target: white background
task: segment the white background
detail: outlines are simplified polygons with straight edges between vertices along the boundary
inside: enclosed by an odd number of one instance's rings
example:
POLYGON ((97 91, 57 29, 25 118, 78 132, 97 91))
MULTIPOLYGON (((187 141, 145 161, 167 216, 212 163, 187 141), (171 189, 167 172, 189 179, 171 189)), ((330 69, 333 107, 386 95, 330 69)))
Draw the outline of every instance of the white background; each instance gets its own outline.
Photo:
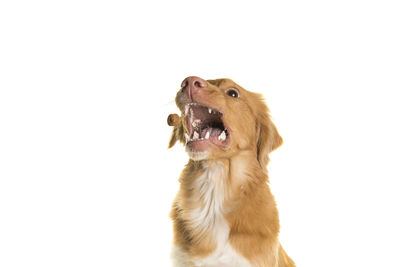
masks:
POLYGON ((228 76, 247 89, 265 94, 275 122, 286 143, 273 154, 269 167, 271 184, 281 215, 281 242, 299 267, 376 266, 400 266, 399 168, 400 132, 399 122, 400 58, 400 12, 398 1, 307 1, 106 1, 1 1, 0 6, 0 266, 169 266, 169 252, 172 235, 168 212, 178 187, 177 178, 187 159, 182 146, 166 149, 171 129, 166 124, 167 114, 176 111, 173 100, 181 82, 186 76, 195 75, 208 79, 228 76))

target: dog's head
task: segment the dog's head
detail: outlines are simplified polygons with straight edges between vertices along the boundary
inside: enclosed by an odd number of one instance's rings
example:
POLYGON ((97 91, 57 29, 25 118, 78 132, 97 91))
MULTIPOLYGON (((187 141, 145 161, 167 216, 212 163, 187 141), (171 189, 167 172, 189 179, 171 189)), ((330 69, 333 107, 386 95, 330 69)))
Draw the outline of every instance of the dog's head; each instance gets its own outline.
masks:
POLYGON ((243 150, 250 150, 254 151, 261 166, 265 166, 268 161, 268 154, 282 144, 282 139, 270 118, 268 109, 261 95, 248 91, 229 79, 204 80, 198 77, 191 76, 185 79, 182 83, 181 89, 177 93, 175 101, 181 112, 181 116, 173 114, 168 117, 168 124, 174 127, 168 147, 172 147, 178 140, 186 145, 186 149, 190 157, 194 160, 225 158, 231 157, 243 150))

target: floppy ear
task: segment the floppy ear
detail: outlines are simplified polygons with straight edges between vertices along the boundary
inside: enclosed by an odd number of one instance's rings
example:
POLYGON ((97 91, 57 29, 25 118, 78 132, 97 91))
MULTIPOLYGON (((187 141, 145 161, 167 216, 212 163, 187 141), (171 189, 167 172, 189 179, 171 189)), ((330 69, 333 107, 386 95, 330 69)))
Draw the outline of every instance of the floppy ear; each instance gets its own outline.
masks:
POLYGON ((269 153, 276 149, 283 143, 283 139, 279 134, 276 127, 271 120, 269 116, 267 108, 265 106, 265 112, 258 117, 256 122, 257 130, 257 158, 260 164, 264 169, 269 160, 269 153))
POLYGON ((168 148, 170 148, 175 145, 175 144, 177 141, 184 142, 184 133, 183 126, 181 120, 181 118, 176 114, 170 114, 168 117, 167 122, 169 126, 173 126, 173 130, 170 138, 168 148))

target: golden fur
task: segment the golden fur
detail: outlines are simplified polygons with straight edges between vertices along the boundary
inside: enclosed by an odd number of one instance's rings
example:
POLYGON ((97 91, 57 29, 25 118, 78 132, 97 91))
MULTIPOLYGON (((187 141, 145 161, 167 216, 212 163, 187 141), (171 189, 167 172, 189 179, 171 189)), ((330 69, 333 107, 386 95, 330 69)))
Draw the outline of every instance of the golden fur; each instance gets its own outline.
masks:
MULTIPOLYGON (((269 160, 269 153, 282 144, 282 139, 270 118, 268 109, 261 95, 246 90, 229 79, 206 80, 207 86, 203 88, 196 101, 213 108, 219 108, 224 111, 223 116, 224 123, 229 126, 231 134, 230 146, 226 148, 211 146, 207 158, 202 160, 190 159, 180 175, 180 189, 173 204, 170 216, 173 220, 174 236, 174 245, 180 249, 188 259, 186 266, 195 266, 194 259, 200 259, 212 254, 217 249, 216 233, 212 227, 197 224, 193 217, 194 211, 204 207, 209 200, 205 199, 206 195, 201 193, 196 181, 211 167, 217 165, 220 171, 213 193, 217 196, 223 196, 220 213, 222 217, 229 227, 229 243, 232 248, 254 266, 261 267, 295 267, 294 263, 287 255, 279 243, 278 236, 280 226, 278 212, 274 198, 268 185, 268 176, 266 166, 269 160), (233 98, 226 93, 229 88, 235 88, 241 95, 237 98, 233 98)), ((168 147, 172 147, 178 140, 185 144, 185 133, 187 129, 182 102, 182 91, 177 92, 176 103, 182 112, 181 116, 172 115, 167 122, 174 127, 168 147)), ((218 219, 212 218, 211 222, 218 219)))

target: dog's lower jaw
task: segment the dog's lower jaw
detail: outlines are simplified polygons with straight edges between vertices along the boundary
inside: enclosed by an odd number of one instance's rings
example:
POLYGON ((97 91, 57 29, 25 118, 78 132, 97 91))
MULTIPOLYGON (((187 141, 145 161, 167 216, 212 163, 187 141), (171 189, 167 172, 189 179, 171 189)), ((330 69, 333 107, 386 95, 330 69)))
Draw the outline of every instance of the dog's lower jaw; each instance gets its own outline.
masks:
POLYGON ((186 151, 191 159, 195 161, 199 161, 207 159, 209 155, 209 151, 208 150, 204 151, 196 151, 189 148, 189 146, 186 146, 186 151))

